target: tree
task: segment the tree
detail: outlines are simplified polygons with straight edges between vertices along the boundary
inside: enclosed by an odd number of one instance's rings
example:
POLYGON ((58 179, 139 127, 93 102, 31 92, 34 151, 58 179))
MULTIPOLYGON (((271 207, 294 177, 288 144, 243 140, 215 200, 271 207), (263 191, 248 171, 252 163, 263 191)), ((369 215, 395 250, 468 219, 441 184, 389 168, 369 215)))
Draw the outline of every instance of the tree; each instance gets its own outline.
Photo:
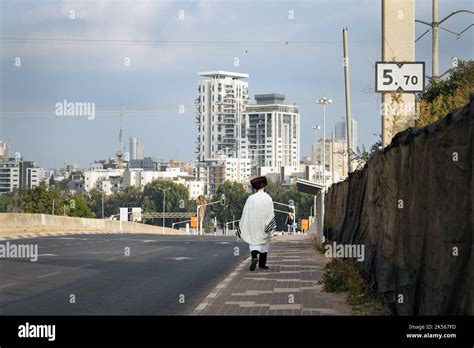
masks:
MULTIPOLYGON (((195 203, 189 200, 189 192, 186 186, 167 180, 155 180, 144 187, 143 197, 148 197, 147 204, 148 208, 153 207, 159 212, 163 211, 163 202, 164 194, 163 190, 166 190, 166 212, 189 212, 195 210, 195 203)), ((177 219, 165 219, 165 225, 171 227, 172 223, 179 220, 177 219)), ((162 224, 156 220, 151 223, 155 224, 162 224)))
POLYGON ((415 121, 416 127, 422 127, 436 121, 451 112, 465 105, 469 98, 469 94, 474 91, 474 61, 460 61, 457 68, 451 69, 448 78, 444 80, 433 80, 429 86, 425 93, 419 95, 417 99, 419 106, 419 118, 415 121))
POLYGON ((249 195, 243 184, 233 181, 226 181, 220 185, 217 192, 211 197, 211 202, 220 201, 223 194, 225 197, 225 205, 221 205, 220 203, 210 206, 210 217, 212 218, 216 217, 221 224, 234 220, 240 219, 245 202, 249 195))
POLYGON ((86 198, 85 195, 81 194, 77 194, 72 196, 71 197, 70 195, 68 203, 69 211, 68 216, 78 217, 93 218, 97 215, 93 213, 89 206, 86 198))

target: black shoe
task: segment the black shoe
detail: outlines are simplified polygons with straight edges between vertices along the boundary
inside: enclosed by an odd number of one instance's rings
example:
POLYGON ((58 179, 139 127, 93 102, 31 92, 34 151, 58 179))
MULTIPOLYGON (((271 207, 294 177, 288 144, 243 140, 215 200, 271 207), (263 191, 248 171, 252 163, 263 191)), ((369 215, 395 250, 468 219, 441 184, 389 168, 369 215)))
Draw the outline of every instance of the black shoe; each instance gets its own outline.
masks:
POLYGON ((257 258, 253 258, 251 262, 250 269, 250 271, 254 271, 256 268, 258 261, 258 259, 257 258))
POLYGON ((261 253, 259 259, 259 269, 268 269, 268 267, 266 265, 267 257, 267 253, 265 252, 266 253, 261 253))

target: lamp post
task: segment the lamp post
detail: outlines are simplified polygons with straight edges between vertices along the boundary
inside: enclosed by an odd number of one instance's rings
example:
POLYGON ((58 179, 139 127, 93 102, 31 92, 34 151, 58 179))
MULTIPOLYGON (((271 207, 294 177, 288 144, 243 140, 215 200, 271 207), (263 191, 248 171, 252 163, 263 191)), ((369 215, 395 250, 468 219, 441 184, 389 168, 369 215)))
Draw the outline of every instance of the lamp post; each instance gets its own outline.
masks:
MULTIPOLYGON (((317 124, 313 125, 312 128, 313 130, 314 128, 316 137, 315 140, 315 166, 317 166, 317 153, 316 151, 318 143, 318 129, 319 131, 321 127, 317 124)), ((319 176, 316 177, 317 171, 315 171, 315 181, 318 182, 319 182, 319 176)))
POLYGON ((104 193, 103 189, 96 188, 100 193, 101 191, 101 207, 102 219, 104 219, 104 193))
POLYGON ((317 103, 318 104, 323 105, 323 147, 322 156, 323 176, 323 180, 324 190, 326 190, 325 168, 325 131, 326 109, 326 105, 332 104, 333 102, 332 100, 326 97, 322 97, 316 101, 317 103))
POLYGON ((165 212, 166 196, 166 191, 170 190, 172 188, 170 187, 165 189, 159 188, 158 189, 162 191, 163 191, 163 223, 162 230, 164 234, 165 222, 165 212))

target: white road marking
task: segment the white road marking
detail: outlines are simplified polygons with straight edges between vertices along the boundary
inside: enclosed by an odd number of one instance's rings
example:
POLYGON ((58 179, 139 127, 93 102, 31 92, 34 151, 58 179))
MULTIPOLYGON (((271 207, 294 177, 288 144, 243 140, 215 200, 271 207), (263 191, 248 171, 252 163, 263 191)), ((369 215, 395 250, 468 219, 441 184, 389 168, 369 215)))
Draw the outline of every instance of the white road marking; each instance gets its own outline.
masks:
POLYGON ((185 257, 175 257, 171 258, 167 258, 170 259, 177 261, 187 260, 191 260, 193 258, 185 257))
POLYGON ((76 267, 73 269, 80 269, 90 266, 92 266, 92 264, 85 264, 87 265, 78 266, 80 267, 76 267))
POLYGON ((61 271, 57 271, 59 272, 54 272, 42 275, 37 277, 38 278, 44 278, 54 275, 62 273, 61 271))
POLYGON ((10 283, 5 285, 0 286, 0 289, 6 288, 17 284, 15 281, 14 283, 10 283))

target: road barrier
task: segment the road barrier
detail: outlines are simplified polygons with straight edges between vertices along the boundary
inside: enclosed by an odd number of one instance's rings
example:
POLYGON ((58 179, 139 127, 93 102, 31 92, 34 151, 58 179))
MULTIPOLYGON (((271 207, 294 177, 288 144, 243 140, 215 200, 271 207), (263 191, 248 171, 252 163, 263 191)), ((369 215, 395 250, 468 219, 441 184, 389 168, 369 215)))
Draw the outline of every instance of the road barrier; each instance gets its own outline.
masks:
POLYGON ((185 232, 169 228, 163 228, 160 226, 148 225, 141 223, 121 221, 114 220, 85 218, 40 214, 18 213, 0 213, 0 235, 10 235, 18 233, 30 232, 34 233, 41 232, 55 231, 68 232, 93 231, 116 232, 152 233, 161 234, 185 235, 185 232))

